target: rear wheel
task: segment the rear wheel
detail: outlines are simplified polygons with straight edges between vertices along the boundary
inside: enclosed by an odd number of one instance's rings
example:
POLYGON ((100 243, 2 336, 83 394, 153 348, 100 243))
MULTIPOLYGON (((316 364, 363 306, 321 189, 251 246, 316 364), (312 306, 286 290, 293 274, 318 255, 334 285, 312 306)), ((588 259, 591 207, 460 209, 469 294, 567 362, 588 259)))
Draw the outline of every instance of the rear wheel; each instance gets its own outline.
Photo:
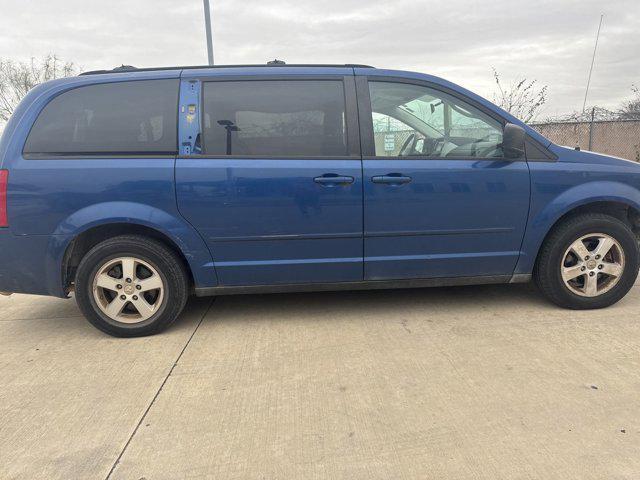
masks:
POLYGON ((184 307, 188 294, 188 284, 186 272, 180 259, 169 249, 155 240, 139 236, 121 236, 101 242, 87 253, 78 266, 76 278, 76 298, 81 311, 92 324, 101 330, 115 336, 130 337, 154 334, 169 326, 178 316, 184 307))
POLYGON ((603 214, 582 214, 569 219, 556 227, 544 243, 537 262, 535 275, 537 283, 543 293, 553 302, 563 307, 575 309, 593 309, 606 307, 618 301, 631 289, 638 274, 639 260, 638 241, 628 225, 616 218, 603 214))

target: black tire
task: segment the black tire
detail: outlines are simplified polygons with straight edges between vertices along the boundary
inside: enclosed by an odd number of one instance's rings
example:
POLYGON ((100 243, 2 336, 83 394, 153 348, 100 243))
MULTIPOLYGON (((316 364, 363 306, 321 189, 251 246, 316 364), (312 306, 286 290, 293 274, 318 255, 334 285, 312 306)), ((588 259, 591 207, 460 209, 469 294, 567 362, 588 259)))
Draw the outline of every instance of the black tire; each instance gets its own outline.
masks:
POLYGON ((147 237, 135 235, 123 235, 104 241, 92 248, 82 259, 77 269, 75 283, 75 295, 78 306, 89 322, 104 332, 116 337, 132 337, 152 335, 163 330, 176 320, 186 304, 189 292, 189 282, 183 261, 176 254, 160 242, 147 237), (138 323, 123 323, 112 319, 99 308, 93 295, 93 281, 99 268, 110 260, 119 257, 135 257, 153 266, 160 276, 164 286, 163 297, 156 312, 150 317, 138 323))
POLYGON ((537 285, 543 294, 554 303, 562 307, 576 310, 604 308, 615 303, 625 296, 632 287, 638 274, 640 257, 637 239, 629 226, 619 219, 605 214, 595 213, 588 213, 574 216, 556 226, 545 240, 539 253, 534 274, 537 285), (596 232, 608 235, 618 241, 622 248, 625 260, 624 270, 617 283, 609 290, 597 296, 587 297, 579 295, 571 291, 563 281, 561 271, 565 253, 572 243, 583 236, 596 232))

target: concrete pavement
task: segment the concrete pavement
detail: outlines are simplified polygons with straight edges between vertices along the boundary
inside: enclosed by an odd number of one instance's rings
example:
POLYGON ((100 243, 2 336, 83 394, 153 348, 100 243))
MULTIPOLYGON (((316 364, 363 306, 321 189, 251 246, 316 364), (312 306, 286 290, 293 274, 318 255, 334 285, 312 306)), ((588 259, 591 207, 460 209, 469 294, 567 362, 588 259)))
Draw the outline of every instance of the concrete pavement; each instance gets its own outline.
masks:
POLYGON ((531 286, 515 285, 386 291, 225 297, 193 300, 180 320, 166 334, 140 339, 114 339, 99 332, 82 319, 73 301, 24 296, 0 298, 0 478, 165 479, 200 478, 223 479, 509 479, 520 478, 631 479, 640 477, 640 286, 613 308, 591 312, 564 311, 545 302, 531 286))

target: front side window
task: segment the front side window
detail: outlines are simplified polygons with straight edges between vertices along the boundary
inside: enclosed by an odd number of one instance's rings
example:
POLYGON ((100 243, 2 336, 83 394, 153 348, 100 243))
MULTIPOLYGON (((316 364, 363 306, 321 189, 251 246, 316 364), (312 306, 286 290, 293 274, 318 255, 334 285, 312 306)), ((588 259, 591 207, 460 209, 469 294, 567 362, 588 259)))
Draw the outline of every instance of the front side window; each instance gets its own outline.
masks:
POLYGON ((208 155, 223 156, 343 156, 347 155, 344 89, 341 81, 308 80, 276 81, 224 81, 208 82, 204 84, 204 108, 203 143, 204 153, 208 155))
POLYGON ((414 156, 438 158, 464 157, 491 158, 502 157, 502 124, 474 107, 452 96, 431 88, 411 84, 371 81, 369 85, 375 146, 375 155, 379 157, 410 157, 414 156))
POLYGON ((134 81, 92 85, 73 89, 56 97, 43 109, 33 126, 24 148, 24 154, 56 154, 60 155, 103 154, 175 154, 177 150, 177 122, 178 80, 153 80, 149 81, 134 81))

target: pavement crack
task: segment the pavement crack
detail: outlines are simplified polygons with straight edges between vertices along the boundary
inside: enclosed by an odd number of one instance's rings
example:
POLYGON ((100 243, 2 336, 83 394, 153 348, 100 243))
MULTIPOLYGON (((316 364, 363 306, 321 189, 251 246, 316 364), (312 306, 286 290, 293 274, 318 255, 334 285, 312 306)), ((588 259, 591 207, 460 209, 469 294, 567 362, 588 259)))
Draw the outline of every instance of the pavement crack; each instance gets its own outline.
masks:
POLYGON ((401 322, 401 324, 404 330, 408 332, 410 334, 412 333, 411 329, 408 327, 408 323, 406 319, 403 319, 401 322))
POLYGON ((104 480, 109 480, 120 462, 123 456, 146 417, 159 396, 175 368, 198 330, 204 319, 209 312, 215 299, 216 298, 212 298, 193 331, 187 340, 161 384, 149 404, 146 408, 143 414, 112 466, 104 480))

